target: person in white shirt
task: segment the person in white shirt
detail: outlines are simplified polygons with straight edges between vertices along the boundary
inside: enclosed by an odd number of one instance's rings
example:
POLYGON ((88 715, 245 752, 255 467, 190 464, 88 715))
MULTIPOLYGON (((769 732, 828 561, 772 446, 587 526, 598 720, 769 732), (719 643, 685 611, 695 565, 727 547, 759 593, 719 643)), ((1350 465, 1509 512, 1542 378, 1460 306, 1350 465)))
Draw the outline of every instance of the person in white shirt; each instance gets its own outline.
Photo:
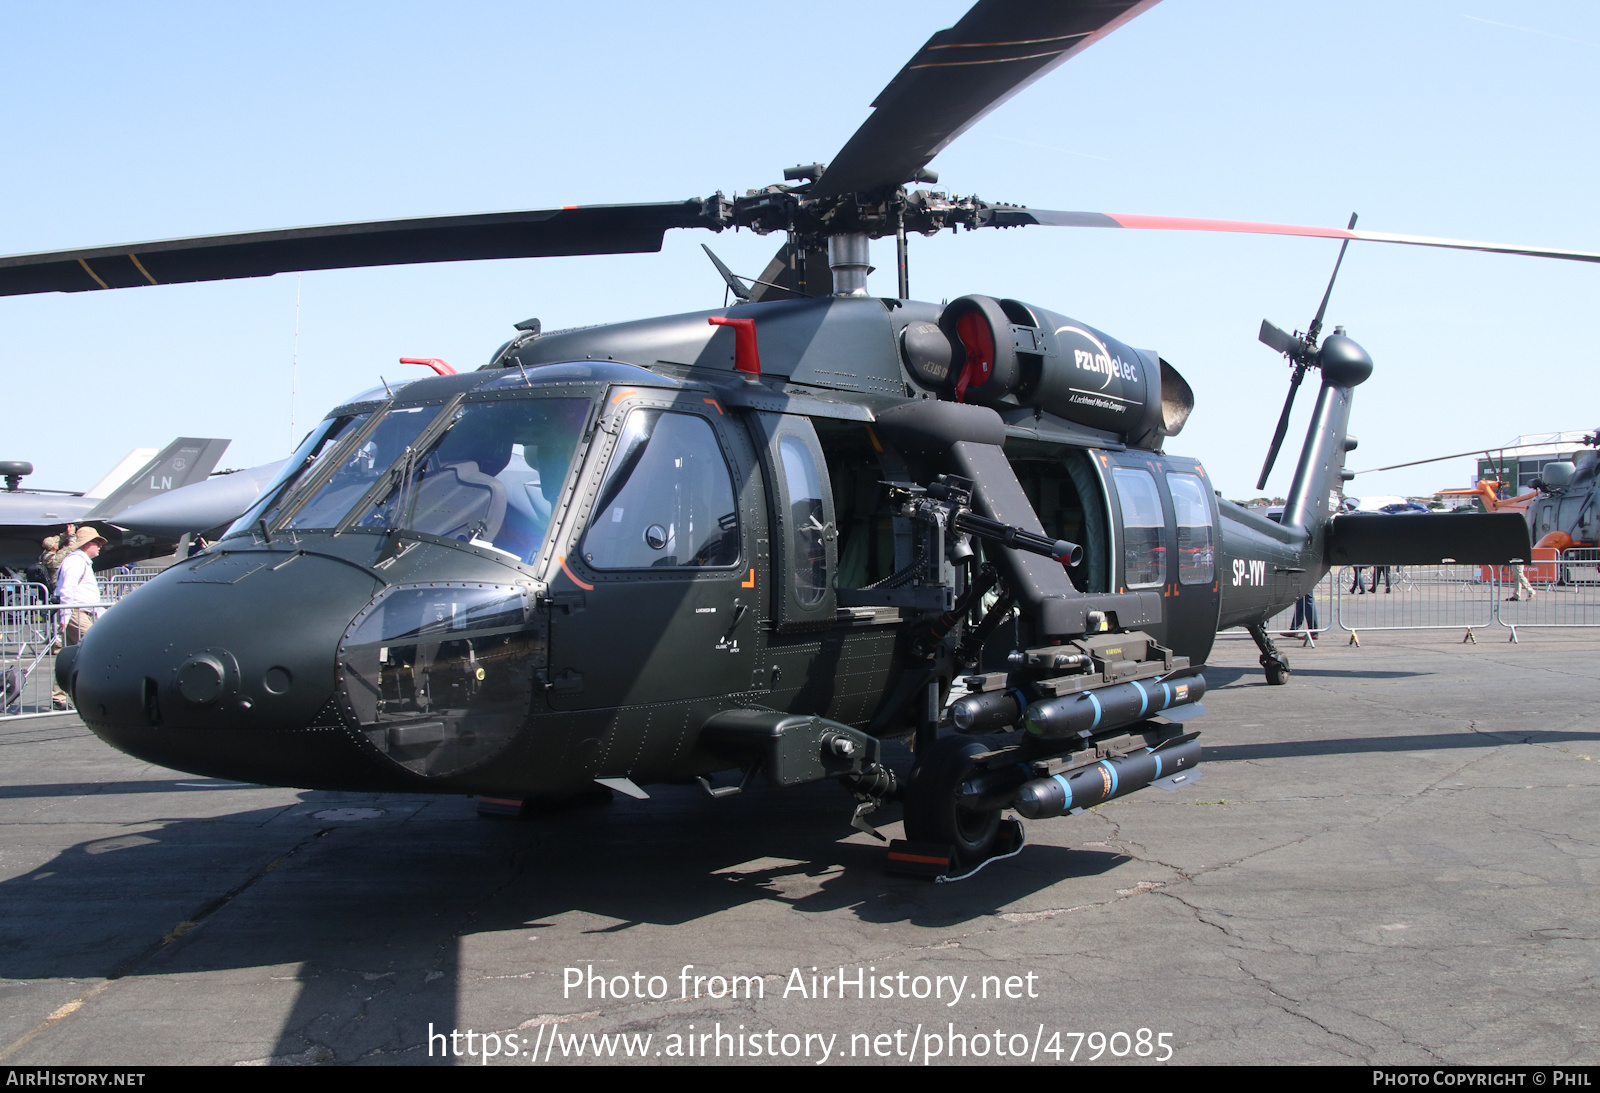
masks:
MULTIPOLYGON (((96 606, 78 606, 99 604, 100 598, 99 588, 94 576, 93 563, 107 541, 94 527, 86 526, 77 529, 71 541, 72 552, 63 559, 56 580, 54 590, 57 602, 73 608, 66 616, 63 638, 65 645, 78 645, 102 609, 96 606)), ((68 709, 68 695, 55 684, 52 695, 52 706, 58 709, 68 709)))

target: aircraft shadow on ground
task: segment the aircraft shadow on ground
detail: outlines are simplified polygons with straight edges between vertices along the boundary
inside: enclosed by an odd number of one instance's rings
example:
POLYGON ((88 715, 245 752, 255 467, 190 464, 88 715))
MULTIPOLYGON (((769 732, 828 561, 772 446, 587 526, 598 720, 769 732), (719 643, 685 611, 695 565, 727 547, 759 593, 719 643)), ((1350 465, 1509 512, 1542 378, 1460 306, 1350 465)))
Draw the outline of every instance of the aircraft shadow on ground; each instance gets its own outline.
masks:
MULTIPOLYGON (((1293 680, 1298 677, 1344 679, 1394 679, 1413 678, 1433 674, 1428 672, 1369 669, 1309 669, 1292 667, 1289 686, 1293 686, 1293 680)), ((1259 667, 1206 666, 1204 673, 1209 690, 1237 684, 1248 686, 1268 686, 1259 667)))
POLYGON ((201 787, 209 791, 222 791, 260 788, 246 783, 218 783, 213 779, 190 777, 185 779, 111 782, 52 783, 0 786, 0 799, 27 799, 56 797, 109 796, 125 794, 144 794, 177 792, 201 787))
MULTIPOLYGON (((239 811, 210 818, 137 821, 131 833, 77 843, 38 868, 0 884, 0 977, 17 980, 171 976, 230 969, 280 969, 260 978, 296 981, 273 1057, 304 1062, 404 1056, 425 1062, 426 1024, 449 1029, 456 1020, 461 959, 473 935, 546 929, 573 912, 593 917, 596 955, 607 937, 643 925, 688 926, 757 901, 774 901, 803 914, 847 912, 866 922, 950 927, 988 915, 1068 877, 1102 873, 1126 859, 1117 854, 1035 845, 959 884, 937 884, 883 874, 883 847, 849 836, 850 796, 822 784, 709 801, 691 787, 653 787, 650 802, 625 799, 526 820, 480 820, 468 798, 432 798, 419 810, 415 799, 305 791, 296 806, 239 811), (363 822, 334 823, 313 814, 338 807, 387 810, 387 815, 363 822)), ((166 792, 179 782, 109 783, 100 793, 166 792)), ((8 787, 7 797, 50 797, 85 786, 8 787)), ((719 941, 710 931, 698 948, 715 955, 719 941)), ((897 807, 872 817, 885 826, 899 819, 897 807)), ((527 965, 507 972, 546 971, 532 952, 527 965)))
POLYGON ((1357 737, 1275 741, 1253 744, 1207 744, 1203 751, 1203 764, 1207 763, 1365 753, 1406 752, 1498 747, 1516 744, 1548 744, 1593 743, 1600 739, 1600 727, 1593 731, 1524 730, 1417 734, 1381 737, 1357 737))

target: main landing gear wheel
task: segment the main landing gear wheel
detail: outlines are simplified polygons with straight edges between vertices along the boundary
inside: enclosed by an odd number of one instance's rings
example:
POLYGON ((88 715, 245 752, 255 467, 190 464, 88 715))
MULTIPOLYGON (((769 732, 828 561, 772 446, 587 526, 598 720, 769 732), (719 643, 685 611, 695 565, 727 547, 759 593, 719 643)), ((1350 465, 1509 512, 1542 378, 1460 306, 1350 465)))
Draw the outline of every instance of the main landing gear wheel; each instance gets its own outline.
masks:
POLYGON ((1274 686, 1287 684, 1291 673, 1290 667, 1286 661, 1266 659, 1262 661, 1267 683, 1274 686))
POLYGON ((957 860, 966 865, 976 865, 993 854, 1000 827, 1001 809, 978 811, 961 808, 957 802, 959 788, 973 770, 972 757, 989 750, 983 743, 970 737, 948 736, 936 740, 917 761, 911 773, 904 804, 904 825, 907 840, 952 845, 955 849, 957 860))

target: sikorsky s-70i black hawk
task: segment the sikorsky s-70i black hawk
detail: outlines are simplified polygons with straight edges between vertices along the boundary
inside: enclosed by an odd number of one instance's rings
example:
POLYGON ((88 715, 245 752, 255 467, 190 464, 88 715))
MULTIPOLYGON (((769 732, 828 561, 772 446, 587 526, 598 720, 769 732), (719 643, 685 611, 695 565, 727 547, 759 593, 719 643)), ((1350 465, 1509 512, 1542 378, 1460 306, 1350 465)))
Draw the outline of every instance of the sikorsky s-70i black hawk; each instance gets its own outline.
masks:
POLYGON ((529 319, 484 368, 373 390, 331 411, 219 545, 167 571, 104 617, 58 668, 87 724, 115 746, 154 762, 211 776, 319 788, 466 792, 528 801, 697 778, 712 797, 735 792, 758 770, 779 786, 835 778, 855 795, 857 826, 883 801, 902 798, 910 847, 898 861, 975 866, 1021 837, 1005 808, 1039 819, 1194 775, 1204 663, 1218 628, 1248 625, 1274 683, 1289 673, 1262 623, 1311 589, 1332 562, 1502 561, 1528 556, 1526 526, 1514 515, 1331 518, 1344 470, 1352 395, 1373 364, 1350 337, 1263 329, 1263 339, 1322 381, 1281 525, 1220 500, 1198 461, 1164 452, 1195 403, 1189 385, 1168 362, 1044 306, 973 294, 939 305, 909 300, 904 238, 941 229, 1037 225, 1226 230, 1391 241, 1593 260, 1600 256, 1354 231, 1041 211, 933 191, 932 156, 994 106, 1150 5, 1121 0, 1045 4, 982 0, 954 27, 934 35, 879 96, 874 113, 831 162, 788 170, 785 182, 735 197, 324 227, 0 259, 0 293, 90 290, 347 266, 657 250, 667 228, 745 228, 784 236, 775 259, 756 279, 719 269, 737 304, 716 310, 557 333, 529 319), (867 242, 897 238, 899 295, 867 295, 867 242), (908 779, 884 765, 879 741, 912 734, 917 759, 908 779))

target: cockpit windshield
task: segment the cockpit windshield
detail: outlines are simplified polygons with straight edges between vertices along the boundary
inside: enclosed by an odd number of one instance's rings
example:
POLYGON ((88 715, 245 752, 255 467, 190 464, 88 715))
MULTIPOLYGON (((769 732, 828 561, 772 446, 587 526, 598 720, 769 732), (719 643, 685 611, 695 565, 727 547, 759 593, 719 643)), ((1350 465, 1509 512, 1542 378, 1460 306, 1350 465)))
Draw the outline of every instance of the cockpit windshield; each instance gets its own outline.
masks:
POLYGON ((246 533, 264 521, 269 525, 274 523, 282 504, 297 483, 314 474, 322 459, 334 450, 340 439, 359 431, 372 414, 371 412, 327 418, 308 434, 284 466, 274 482, 263 490, 258 501, 226 531, 224 537, 246 533))
POLYGON ((341 461, 330 477, 296 508, 281 525, 286 529, 325 529, 335 527, 356 502, 367 493, 374 483, 408 452, 420 433, 439 414, 437 405, 393 409, 383 416, 352 450, 347 447, 340 457, 341 461))
MULTIPOLYGON (((365 478, 367 487, 392 466, 388 484, 356 517, 351 527, 412 530, 493 549, 530 563, 542 546, 555 505, 586 423, 592 401, 578 398, 521 398, 469 403, 458 409, 444 432, 418 452, 407 443, 392 451, 388 464, 365 478)), ((344 501, 346 510, 355 498, 344 501)))

